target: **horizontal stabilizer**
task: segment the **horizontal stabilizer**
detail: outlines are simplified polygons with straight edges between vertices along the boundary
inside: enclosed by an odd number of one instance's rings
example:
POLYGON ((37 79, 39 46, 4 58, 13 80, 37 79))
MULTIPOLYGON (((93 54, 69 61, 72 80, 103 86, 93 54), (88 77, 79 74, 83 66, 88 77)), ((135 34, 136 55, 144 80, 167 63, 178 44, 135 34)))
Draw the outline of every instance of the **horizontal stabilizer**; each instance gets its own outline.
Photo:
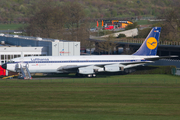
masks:
POLYGON ((174 55, 172 56, 162 56, 151 58, 143 58, 146 60, 155 61, 161 59, 165 59, 170 58, 179 57, 174 55))

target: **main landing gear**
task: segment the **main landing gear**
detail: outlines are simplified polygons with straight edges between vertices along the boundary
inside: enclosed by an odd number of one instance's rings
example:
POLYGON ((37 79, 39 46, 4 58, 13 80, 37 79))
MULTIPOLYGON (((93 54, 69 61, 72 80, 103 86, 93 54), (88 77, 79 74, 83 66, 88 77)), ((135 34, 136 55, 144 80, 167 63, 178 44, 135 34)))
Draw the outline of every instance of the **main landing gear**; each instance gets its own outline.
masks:
POLYGON ((96 77, 96 74, 90 74, 86 76, 90 78, 91 77, 96 77))
POLYGON ((135 69, 125 69, 124 71, 126 74, 131 73, 135 71, 135 69))

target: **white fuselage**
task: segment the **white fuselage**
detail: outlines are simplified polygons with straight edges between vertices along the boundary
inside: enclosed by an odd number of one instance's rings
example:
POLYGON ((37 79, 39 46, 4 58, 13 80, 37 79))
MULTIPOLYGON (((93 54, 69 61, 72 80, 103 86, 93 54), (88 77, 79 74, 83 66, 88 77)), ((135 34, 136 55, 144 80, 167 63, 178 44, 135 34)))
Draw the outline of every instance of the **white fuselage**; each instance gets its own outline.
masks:
POLYGON ((16 58, 11 60, 11 62, 8 62, 7 65, 7 70, 16 72, 17 68, 17 66, 22 65, 26 65, 31 73, 62 73, 64 72, 61 68, 69 66, 77 66, 81 67, 101 65, 126 64, 126 63, 133 64, 140 64, 138 63, 145 61, 143 62, 150 62, 143 59, 146 58, 157 57, 155 56, 144 56, 126 55, 94 55, 92 56, 36 56, 20 58, 16 58))

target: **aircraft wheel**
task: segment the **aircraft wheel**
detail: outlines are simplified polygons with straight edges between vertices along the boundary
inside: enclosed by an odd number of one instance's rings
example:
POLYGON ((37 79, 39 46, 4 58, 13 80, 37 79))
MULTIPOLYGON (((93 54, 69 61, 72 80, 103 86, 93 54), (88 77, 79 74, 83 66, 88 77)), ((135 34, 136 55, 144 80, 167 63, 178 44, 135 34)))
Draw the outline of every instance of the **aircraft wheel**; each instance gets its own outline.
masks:
POLYGON ((96 74, 92 74, 93 77, 96 77, 96 74))
POLYGON ((88 74, 87 76, 88 78, 92 77, 92 74, 88 74))

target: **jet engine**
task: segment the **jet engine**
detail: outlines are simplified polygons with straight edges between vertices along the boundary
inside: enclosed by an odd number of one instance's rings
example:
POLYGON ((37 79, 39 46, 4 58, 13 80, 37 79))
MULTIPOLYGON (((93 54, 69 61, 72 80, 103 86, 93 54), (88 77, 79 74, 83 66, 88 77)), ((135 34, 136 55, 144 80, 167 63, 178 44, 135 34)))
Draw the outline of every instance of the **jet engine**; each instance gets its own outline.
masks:
POLYGON ((78 68, 78 73, 81 74, 93 74, 94 73, 94 69, 92 68, 84 67, 86 68, 78 68))
POLYGON ((124 67, 114 66, 109 65, 104 67, 104 71, 111 72, 113 72, 124 71, 124 67))

